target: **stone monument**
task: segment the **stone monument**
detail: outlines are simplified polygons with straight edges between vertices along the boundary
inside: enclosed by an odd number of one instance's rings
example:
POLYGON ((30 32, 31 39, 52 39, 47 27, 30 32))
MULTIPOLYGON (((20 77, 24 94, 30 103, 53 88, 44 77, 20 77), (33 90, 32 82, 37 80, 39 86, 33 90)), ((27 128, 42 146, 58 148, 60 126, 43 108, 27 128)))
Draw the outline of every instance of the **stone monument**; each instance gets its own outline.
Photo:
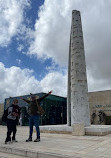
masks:
POLYGON ((67 105, 67 125, 59 125, 41 126, 40 129, 42 133, 42 131, 44 132, 71 134, 75 136, 92 135, 96 135, 100 136, 104 135, 111 134, 111 125, 90 125, 89 105, 88 102, 88 90, 87 85, 86 68, 84 50, 83 36, 82 29, 81 19, 80 12, 76 10, 72 10, 72 23, 70 37, 69 55, 68 80, 68 86, 67 105))
POLYGON ((82 30, 81 17, 80 12, 76 10, 73 10, 72 13, 72 21, 70 37, 69 55, 68 72, 68 86, 67 105, 67 125, 70 126, 74 125, 75 124, 84 124, 84 126, 89 126, 90 124, 90 116, 89 111, 88 94, 87 81, 86 72, 86 67, 84 51, 83 33, 82 30))

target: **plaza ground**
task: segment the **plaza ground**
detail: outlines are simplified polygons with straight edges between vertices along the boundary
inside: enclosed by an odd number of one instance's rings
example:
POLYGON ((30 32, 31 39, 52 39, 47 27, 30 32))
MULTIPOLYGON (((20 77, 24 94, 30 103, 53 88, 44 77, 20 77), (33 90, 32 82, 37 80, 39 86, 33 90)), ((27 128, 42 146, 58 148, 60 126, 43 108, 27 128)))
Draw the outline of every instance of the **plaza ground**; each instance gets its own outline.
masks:
MULTIPOLYGON (((28 127, 24 126, 18 126, 17 137, 18 143, 6 144, 4 144, 7 129, 6 126, 0 126, 0 158, 23 158, 27 156, 31 158, 31 157, 34 158, 111 158, 111 134, 104 136, 73 136, 70 134, 55 134, 45 133, 41 133, 41 141, 39 142, 26 142, 26 140, 28 137, 29 130, 28 127)), ((36 137, 35 131, 33 135, 33 141, 36 137)))

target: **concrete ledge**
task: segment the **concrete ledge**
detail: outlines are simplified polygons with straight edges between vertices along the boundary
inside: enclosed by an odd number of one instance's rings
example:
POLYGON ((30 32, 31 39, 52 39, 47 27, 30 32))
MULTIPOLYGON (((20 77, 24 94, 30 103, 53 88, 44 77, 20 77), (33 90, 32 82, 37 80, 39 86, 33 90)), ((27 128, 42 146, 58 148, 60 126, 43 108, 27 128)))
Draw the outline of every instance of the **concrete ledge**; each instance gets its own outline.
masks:
POLYGON ((12 148, 12 154, 23 156, 27 156, 27 151, 26 151, 22 149, 16 149, 12 148))
POLYGON ((74 157, 70 156, 64 155, 54 153, 48 152, 44 153, 46 152, 38 152, 28 151, 24 149, 16 149, 18 148, 15 149, 10 147, 6 147, 0 146, 0 152, 13 154, 16 155, 28 157, 33 158, 77 158, 73 156, 74 157))
POLYGON ((38 157, 36 158, 75 158, 77 157, 72 157, 59 154, 51 153, 44 153, 38 152, 38 157))
MULTIPOLYGON (((41 133, 49 133, 64 134, 70 134, 74 135, 74 128, 73 126, 73 130, 71 126, 63 125, 49 125, 47 126, 40 126, 40 129, 41 133)), ((96 136, 103 136, 109 134, 111 134, 111 125, 90 125, 92 126, 85 127, 85 130, 84 128, 85 132, 85 135, 96 136)), ((80 131, 80 127, 78 127, 80 132, 82 131, 80 131)), ((84 131, 83 132, 81 133, 84 133, 84 131)), ((80 135, 79 133, 78 136, 80 135)), ((83 131, 83 128, 82 129, 83 131)))
POLYGON ((34 158, 38 158, 38 155, 37 157, 38 153, 37 152, 27 151, 27 157, 34 158))
POLYGON ((50 133, 63 134, 72 134, 72 127, 71 126, 63 125, 49 125, 45 126, 40 126, 40 132, 43 133, 50 133))
POLYGON ((72 132, 68 131, 70 132, 66 131, 61 131, 63 130, 59 131, 57 131, 51 130, 53 131, 49 130, 51 131, 45 130, 40 130, 41 133, 48 133, 61 134, 72 134, 72 132))
POLYGON ((12 149, 10 148, 0 146, 0 152, 9 153, 11 154, 12 153, 12 149))
POLYGON ((13 148, 6 146, 7 147, 1 146, 0 147, 0 152, 13 154, 23 156, 27 156, 27 151, 26 151, 22 149, 18 149, 11 147, 13 148))
POLYGON ((86 132, 85 134, 89 136, 104 136, 110 134, 111 134, 111 132, 86 132))
POLYGON ((85 133, 86 135, 95 136, 102 136, 106 135, 111 134, 111 125, 90 125, 92 126, 85 127, 85 133))

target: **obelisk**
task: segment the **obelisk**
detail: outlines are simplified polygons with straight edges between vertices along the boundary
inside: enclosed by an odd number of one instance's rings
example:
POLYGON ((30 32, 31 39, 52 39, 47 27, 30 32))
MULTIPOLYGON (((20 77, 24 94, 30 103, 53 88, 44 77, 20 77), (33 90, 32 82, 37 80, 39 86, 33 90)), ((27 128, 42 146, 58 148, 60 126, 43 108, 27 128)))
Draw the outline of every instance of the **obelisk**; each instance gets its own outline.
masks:
POLYGON ((86 67, 84 49, 83 34, 82 30, 81 17, 80 12, 76 10, 73 10, 72 13, 72 21, 70 37, 69 55, 68 74, 68 86, 67 105, 67 123, 68 125, 79 124, 83 123, 85 126, 89 126, 90 124, 90 115, 89 111, 88 94, 87 80, 86 73, 86 67))

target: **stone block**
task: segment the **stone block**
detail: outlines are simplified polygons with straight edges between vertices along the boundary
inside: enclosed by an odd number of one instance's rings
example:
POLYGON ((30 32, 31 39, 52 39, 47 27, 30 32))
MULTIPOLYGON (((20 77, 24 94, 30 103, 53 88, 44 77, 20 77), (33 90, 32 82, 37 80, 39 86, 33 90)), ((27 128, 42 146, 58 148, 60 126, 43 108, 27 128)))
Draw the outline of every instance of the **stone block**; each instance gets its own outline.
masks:
POLYGON ((27 151, 20 149, 16 149, 12 148, 12 154, 23 156, 27 156, 27 151))
POLYGON ((33 158, 37 158, 37 152, 27 151, 27 157, 33 158))
POLYGON ((12 149, 10 148, 4 147, 0 147, 0 152, 8 153, 12 153, 12 149))
MULTIPOLYGON (((44 153, 38 152, 38 157, 36 158, 69 158, 69 156, 62 155, 54 153, 44 153)), ((73 156, 73 158, 74 158, 74 157, 73 156)))
POLYGON ((84 136, 85 134, 85 128, 83 123, 76 123, 78 124, 73 124, 72 127, 72 135, 77 136, 84 136))

